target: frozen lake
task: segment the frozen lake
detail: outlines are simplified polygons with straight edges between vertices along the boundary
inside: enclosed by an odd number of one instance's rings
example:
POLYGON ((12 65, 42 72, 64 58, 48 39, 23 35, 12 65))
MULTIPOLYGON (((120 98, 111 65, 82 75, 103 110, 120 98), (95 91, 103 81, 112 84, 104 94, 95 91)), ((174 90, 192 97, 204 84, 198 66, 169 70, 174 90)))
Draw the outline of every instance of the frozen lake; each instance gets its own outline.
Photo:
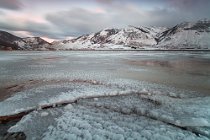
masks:
MULTIPOLYGON (((26 112, 28 113, 15 125, 8 130, 10 132, 24 132, 28 139, 129 139, 210 139, 210 52, 170 52, 166 51, 162 52, 158 51, 97 51, 45 52, 16 52, 0 52, 0 118, 26 112), (41 109, 45 107, 49 109, 41 109)), ((0 129, 4 127, 0 123, 0 129)))
POLYGON ((145 52, 96 52, 79 52, 74 52, 0 52, 0 77, 1 87, 12 84, 16 84, 22 82, 26 82, 29 80, 37 80, 66 79, 81 79, 85 78, 89 79, 104 79, 121 78, 132 79, 160 84, 168 85, 189 90, 196 90, 196 91, 208 94, 210 91, 210 52, 145 52))

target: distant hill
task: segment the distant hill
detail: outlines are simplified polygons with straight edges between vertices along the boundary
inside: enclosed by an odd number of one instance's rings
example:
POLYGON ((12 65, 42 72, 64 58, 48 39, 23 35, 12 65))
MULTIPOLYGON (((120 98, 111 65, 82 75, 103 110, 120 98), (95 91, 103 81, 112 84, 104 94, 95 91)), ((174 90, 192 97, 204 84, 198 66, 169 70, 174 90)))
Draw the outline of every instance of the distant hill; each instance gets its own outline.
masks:
POLYGON ((0 49, 3 50, 35 50, 44 49, 48 48, 51 44, 39 37, 33 37, 21 38, 4 31, 0 31, 0 49))

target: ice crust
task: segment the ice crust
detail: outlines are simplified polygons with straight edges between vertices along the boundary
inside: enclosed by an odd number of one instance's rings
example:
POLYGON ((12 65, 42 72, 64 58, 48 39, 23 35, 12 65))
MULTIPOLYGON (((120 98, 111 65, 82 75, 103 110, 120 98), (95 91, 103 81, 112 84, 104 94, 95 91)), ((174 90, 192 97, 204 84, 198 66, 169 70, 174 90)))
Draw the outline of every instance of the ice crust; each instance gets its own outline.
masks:
MULTIPOLYGON (((138 137, 144 139, 183 139, 187 138, 192 139, 208 139, 210 136, 210 124, 209 120, 210 116, 210 97, 185 96, 179 96, 183 91, 174 91, 170 88, 153 84, 141 84, 138 82, 133 81, 121 80, 121 84, 117 85, 118 81, 117 80, 112 82, 111 86, 98 85, 75 83, 53 86, 51 93, 56 89, 60 90, 59 87, 72 89, 48 98, 48 102, 39 102, 39 105, 45 105, 51 103, 61 102, 65 100, 70 100, 79 99, 76 103, 66 105, 64 107, 34 111, 25 117, 8 131, 11 132, 17 132, 24 131, 29 139, 63 139, 67 138, 74 139, 122 139, 138 137), (96 122, 103 129, 99 131, 99 130, 95 125, 96 122), (170 89, 171 93, 166 91, 170 89), (117 129, 122 131, 113 131, 117 129), (190 129, 188 131, 182 129, 190 129), (137 89, 135 90, 130 90, 128 89, 137 89), (163 127, 158 127, 160 125, 163 127)), ((14 102, 17 99, 13 97, 6 100, 14 102)), ((50 89, 50 85, 42 89, 50 89)), ((38 91, 43 95, 44 93, 40 92, 41 88, 38 91)))
POLYGON ((115 140, 122 139, 158 139, 156 140, 163 139, 181 139, 202 140, 209 139, 204 136, 198 136, 194 134, 190 131, 184 130, 164 123, 160 121, 151 119, 147 117, 136 114, 123 114, 117 111, 115 111, 101 107, 101 108, 90 106, 86 106, 83 102, 83 105, 73 105, 73 107, 69 108, 68 107, 52 109, 47 110, 49 115, 44 117, 42 116, 43 112, 41 111, 39 112, 35 111, 31 113, 25 117, 17 124, 11 128, 10 128, 9 132, 13 132, 24 131, 26 134, 28 139, 32 139, 36 140, 41 139, 46 140, 50 139, 53 140, 60 139, 58 140, 71 139, 73 140, 78 139, 110 139, 115 140))

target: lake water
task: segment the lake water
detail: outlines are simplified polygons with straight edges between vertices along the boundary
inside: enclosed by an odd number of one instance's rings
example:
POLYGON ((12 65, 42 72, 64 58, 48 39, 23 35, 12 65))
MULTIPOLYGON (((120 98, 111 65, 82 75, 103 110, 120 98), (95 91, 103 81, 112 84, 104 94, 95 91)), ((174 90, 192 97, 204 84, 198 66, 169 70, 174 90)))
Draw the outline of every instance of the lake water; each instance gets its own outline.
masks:
POLYGON ((26 82, 29 80, 67 79, 81 79, 85 78, 96 79, 103 79, 122 78, 133 79, 141 81, 145 81, 153 83, 162 84, 184 89, 197 91, 201 93, 210 94, 210 52, 146 52, 121 52, 101 51, 93 52, 89 51, 81 52, 76 51, 74 52, 0 52, 0 87, 4 87, 6 85, 10 85, 17 84, 21 82, 26 82))
POLYGON ((4 131, 13 132, 24 132, 28 139, 125 139, 129 138, 152 139, 204 139, 208 140, 210 137, 210 52, 205 52, 157 51, 60 51, 56 52, 52 51, 41 52, 27 51, 15 51, 13 52, 0 52, 0 119, 9 116, 15 116, 20 113, 25 113, 25 115, 19 122, 8 129, 9 125, 6 125, 7 129, 0 123, 0 140, 4 131))

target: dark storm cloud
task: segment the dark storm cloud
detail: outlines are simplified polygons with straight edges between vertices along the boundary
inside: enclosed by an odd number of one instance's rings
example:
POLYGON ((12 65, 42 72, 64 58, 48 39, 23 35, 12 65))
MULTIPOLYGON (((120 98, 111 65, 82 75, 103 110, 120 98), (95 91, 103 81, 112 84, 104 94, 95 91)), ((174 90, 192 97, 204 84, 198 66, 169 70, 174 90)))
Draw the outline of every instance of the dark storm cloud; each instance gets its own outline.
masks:
POLYGON ((19 0, 0 0, 0 8, 6 9, 17 10, 21 9, 23 5, 19 0))

